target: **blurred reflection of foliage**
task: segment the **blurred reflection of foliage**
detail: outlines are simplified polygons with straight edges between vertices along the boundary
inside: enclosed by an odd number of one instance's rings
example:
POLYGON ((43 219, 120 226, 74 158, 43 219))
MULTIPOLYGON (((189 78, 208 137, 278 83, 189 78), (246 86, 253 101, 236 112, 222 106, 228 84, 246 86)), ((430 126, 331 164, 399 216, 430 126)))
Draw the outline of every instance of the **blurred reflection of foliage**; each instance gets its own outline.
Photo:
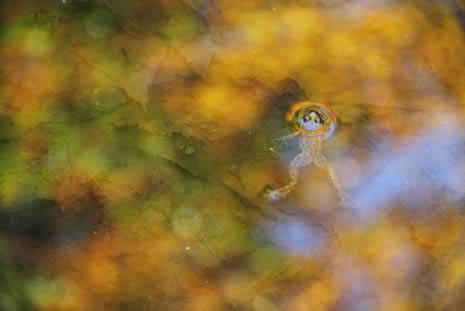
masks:
POLYGON ((34 306, 28 297, 26 289, 30 280, 30 272, 28 268, 28 264, 24 262, 21 258, 12 258, 9 254, 7 243, 1 240, 0 251, 0 277, 2 281, 0 287, 1 291, 0 298, 0 308, 3 310, 34 310, 34 306))
POLYGON ((1 1, 0 98, 0 310, 335 310, 459 310, 464 304, 463 288, 465 283, 463 206, 465 195, 463 139, 465 47, 463 1, 315 0, 270 1, 152 0, 130 1, 1 1), (290 134, 283 117, 291 104, 308 99, 328 103, 337 113, 341 126, 337 135, 325 145, 324 151, 341 173, 343 183, 359 202, 353 209, 337 209, 337 195, 324 171, 313 168, 304 171, 295 195, 275 206, 265 205, 258 196, 264 185, 286 183, 288 163, 298 151, 295 139, 279 139, 290 134))

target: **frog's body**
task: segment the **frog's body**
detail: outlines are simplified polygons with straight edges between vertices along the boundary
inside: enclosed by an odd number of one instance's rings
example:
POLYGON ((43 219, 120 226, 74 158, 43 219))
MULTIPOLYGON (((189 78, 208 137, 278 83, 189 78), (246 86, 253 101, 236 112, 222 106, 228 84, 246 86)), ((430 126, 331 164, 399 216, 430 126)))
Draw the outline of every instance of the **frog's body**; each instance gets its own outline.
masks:
POLYGON ((345 196, 337 177, 331 165, 325 156, 321 152, 322 146, 322 142, 333 134, 337 126, 337 120, 335 114, 327 105, 305 101, 294 105, 288 113, 286 118, 290 125, 294 135, 299 137, 299 144, 301 151, 290 163, 289 172, 291 180, 287 185, 279 189, 269 190, 266 194, 268 200, 275 201, 286 196, 297 185, 299 170, 313 163, 318 167, 327 169, 337 191, 343 203, 345 196))

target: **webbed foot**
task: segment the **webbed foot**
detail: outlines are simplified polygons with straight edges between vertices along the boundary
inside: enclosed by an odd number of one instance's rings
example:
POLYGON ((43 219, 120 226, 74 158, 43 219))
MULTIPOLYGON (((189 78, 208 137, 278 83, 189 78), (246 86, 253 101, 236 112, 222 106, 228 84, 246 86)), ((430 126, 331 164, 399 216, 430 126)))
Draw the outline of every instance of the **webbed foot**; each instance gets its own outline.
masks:
POLYGON ((264 189, 261 196, 263 199, 269 203, 274 203, 287 196, 290 191, 290 187, 288 186, 283 187, 278 189, 278 187, 266 185, 264 189))

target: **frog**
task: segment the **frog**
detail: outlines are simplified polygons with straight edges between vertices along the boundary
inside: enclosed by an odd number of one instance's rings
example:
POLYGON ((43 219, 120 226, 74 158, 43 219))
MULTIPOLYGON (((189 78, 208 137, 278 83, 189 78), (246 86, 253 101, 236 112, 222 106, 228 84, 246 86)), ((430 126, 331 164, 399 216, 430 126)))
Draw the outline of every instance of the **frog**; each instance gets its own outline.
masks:
POLYGON ((327 170, 330 178, 340 198, 342 205, 345 205, 348 197, 345 193, 337 176, 333 166, 327 158, 322 152, 322 145, 325 140, 333 136, 338 127, 338 123, 336 115, 329 105, 310 101, 305 101, 292 105, 286 115, 286 119, 292 132, 291 135, 299 138, 300 153, 290 162, 289 169, 290 182, 281 188, 269 187, 265 190, 264 197, 269 202, 275 202, 287 196, 298 183, 299 171, 313 163, 316 166, 327 170))

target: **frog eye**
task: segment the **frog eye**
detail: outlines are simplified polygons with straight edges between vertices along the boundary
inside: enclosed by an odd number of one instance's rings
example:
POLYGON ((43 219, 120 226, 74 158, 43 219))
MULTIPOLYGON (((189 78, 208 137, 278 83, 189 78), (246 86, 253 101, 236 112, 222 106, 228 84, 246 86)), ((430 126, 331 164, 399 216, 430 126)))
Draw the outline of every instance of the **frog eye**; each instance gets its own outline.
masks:
POLYGON ((317 111, 313 111, 309 113, 311 114, 306 115, 307 120, 310 121, 310 120, 314 121, 314 123, 318 124, 323 123, 323 120, 320 114, 321 113, 315 112, 317 111))

